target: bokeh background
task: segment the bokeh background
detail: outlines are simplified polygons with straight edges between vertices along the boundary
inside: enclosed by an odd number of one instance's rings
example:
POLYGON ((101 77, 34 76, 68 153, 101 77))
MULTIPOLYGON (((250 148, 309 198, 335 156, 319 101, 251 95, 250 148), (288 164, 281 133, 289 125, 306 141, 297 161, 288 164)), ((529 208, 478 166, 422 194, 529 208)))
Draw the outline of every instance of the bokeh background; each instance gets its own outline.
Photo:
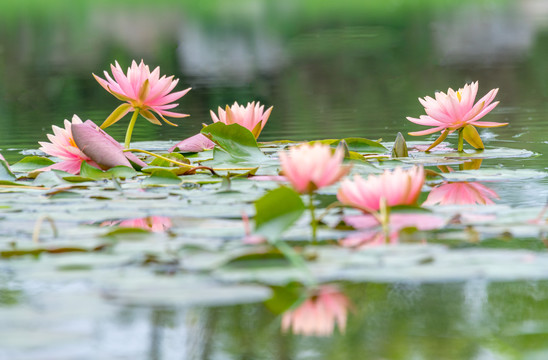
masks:
MULTIPOLYGON (((192 116, 178 121, 179 127, 155 126, 140 119, 133 140, 180 140, 199 131, 201 124, 211 122, 209 110, 237 101, 241 103, 256 100, 275 108, 262 136, 262 140, 288 139, 307 140, 329 137, 360 136, 391 141, 397 132, 423 128, 406 121, 405 116, 419 116, 423 111, 416 98, 463 86, 465 82, 480 81, 480 94, 498 86, 501 105, 489 117, 489 121, 509 121, 510 127, 486 132, 485 139, 528 143, 539 152, 544 140, 544 120, 547 114, 548 84, 548 2, 541 0, 483 0, 477 1, 421 0, 355 0, 333 1, 309 0, 207 0, 203 1, 83 0, 3 0, 0 5, 0 150, 13 160, 19 156, 9 149, 35 148, 54 124, 59 125, 74 114, 101 123, 119 102, 99 86, 90 74, 101 75, 116 60, 126 69, 133 60, 143 60, 153 68, 159 65, 162 73, 180 78, 178 89, 193 88, 180 102, 180 110, 192 116)), ((128 118, 108 129, 116 138, 122 140, 128 118)))

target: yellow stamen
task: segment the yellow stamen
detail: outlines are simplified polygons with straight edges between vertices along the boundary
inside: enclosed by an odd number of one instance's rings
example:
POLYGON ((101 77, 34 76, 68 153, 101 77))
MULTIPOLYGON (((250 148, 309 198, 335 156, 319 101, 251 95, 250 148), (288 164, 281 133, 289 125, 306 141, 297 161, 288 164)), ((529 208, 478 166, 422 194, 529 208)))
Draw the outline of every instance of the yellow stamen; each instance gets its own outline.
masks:
POLYGON ((459 101, 459 103, 462 99, 461 92, 460 90, 456 92, 457 97, 459 101))

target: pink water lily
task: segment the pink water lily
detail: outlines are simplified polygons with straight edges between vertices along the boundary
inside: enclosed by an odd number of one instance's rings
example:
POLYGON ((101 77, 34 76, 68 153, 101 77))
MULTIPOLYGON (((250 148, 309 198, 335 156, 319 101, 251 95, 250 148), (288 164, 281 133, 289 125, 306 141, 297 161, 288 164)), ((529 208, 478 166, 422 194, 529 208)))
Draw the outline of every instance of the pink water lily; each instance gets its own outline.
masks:
POLYGON ((91 120, 87 120, 85 123, 73 124, 72 129, 73 140, 76 145, 87 156, 100 166, 100 168, 106 170, 116 166, 124 166, 131 167, 134 163, 139 169, 148 165, 130 152, 124 152, 122 145, 95 124, 91 120))
POLYGON ((428 96, 423 99, 419 98, 420 103, 424 106, 427 115, 423 115, 418 118, 407 117, 408 120, 419 125, 432 126, 432 128, 420 131, 408 133, 415 136, 431 134, 442 130, 441 136, 426 150, 429 150, 436 146, 444 140, 448 134, 456 130, 459 130, 459 145, 458 150, 462 152, 462 138, 476 148, 481 149, 484 147, 475 127, 485 128, 490 127, 498 127, 508 125, 506 123, 478 121, 497 106, 499 102, 493 102, 493 101, 499 89, 491 89, 486 95, 476 102, 475 101, 478 89, 478 81, 467 85, 457 91, 449 88, 447 94, 442 92, 436 92, 434 98, 428 96))
POLYGON ((309 298, 300 305, 296 309, 285 312, 282 317, 282 331, 286 332, 290 331, 294 334, 308 336, 329 336, 333 334, 336 324, 342 334, 346 327, 348 310, 351 305, 349 299, 334 286, 330 285, 322 285, 317 289, 313 290, 309 298))
POLYGON ((477 182, 454 182, 452 183, 445 183, 437 186, 432 189, 423 205, 433 205, 437 204, 444 205, 456 205, 473 204, 490 205, 495 203, 491 199, 500 199, 497 193, 491 189, 477 182))
MULTIPOLYGON (((273 108, 272 106, 264 112, 264 106, 254 102, 248 103, 246 107, 235 102, 231 107, 227 105, 224 111, 220 106, 218 109, 218 116, 210 109, 211 117, 214 123, 221 122, 228 125, 233 124, 238 124, 249 130, 257 140, 270 115, 273 108)), ((185 139, 181 141, 168 150, 172 152, 176 150, 183 152, 200 152, 206 150, 214 149, 215 143, 204 135, 200 133, 185 139)))
POLYGON ((318 189, 331 185, 335 183, 350 171, 351 166, 342 165, 344 155, 344 151, 339 147, 335 151, 328 145, 317 143, 312 145, 306 144, 292 147, 287 151, 280 151, 279 156, 283 174, 286 178, 299 193, 310 193, 318 189))
POLYGON ((52 126, 53 134, 46 134, 50 142, 38 142, 42 146, 38 149, 49 155, 61 159, 61 161, 47 167, 39 169, 41 171, 45 171, 53 169, 65 171, 72 174, 79 174, 81 165, 84 161, 93 166, 99 168, 99 166, 88 156, 83 153, 77 146, 74 140, 72 132, 72 125, 82 124, 81 120, 77 115, 73 115, 72 122, 64 119, 64 129, 54 125, 52 126))
POLYGON ((166 119, 165 116, 181 118, 189 115, 170 111, 169 110, 175 108, 178 104, 172 103, 185 95, 191 88, 171 93, 179 81, 172 76, 168 77, 164 75, 160 78, 160 70, 158 66, 151 72, 147 65, 142 60, 138 66, 134 60, 125 74, 117 61, 111 68, 113 77, 111 77, 106 70, 104 73, 106 80, 92 74, 102 87, 120 100, 126 102, 113 111, 100 127, 105 128, 115 123, 133 110, 134 114, 130 122, 126 136, 126 148, 129 147, 129 142, 131 138, 131 133, 138 114, 140 114, 153 124, 162 125, 153 113, 156 113, 162 120, 171 125, 177 126, 166 119))
POLYGON ((177 150, 181 152, 200 152, 206 150, 210 150, 215 147, 215 143, 208 138, 204 134, 199 133, 183 140, 173 146, 169 149, 169 153, 177 150))
POLYGON ((252 102, 247 104, 247 106, 240 105, 236 102, 230 107, 227 105, 224 111, 220 106, 218 109, 218 116, 210 109, 210 114, 213 122, 221 122, 228 125, 233 124, 238 124, 251 131, 255 138, 258 138, 266 123, 267 122, 273 108, 272 106, 265 111, 264 110, 264 106, 259 103, 252 102))
POLYGON ((356 174, 352 180, 347 178, 342 181, 341 186, 337 194, 338 200, 342 203, 356 208, 366 212, 377 212, 381 207, 381 202, 385 200, 388 207, 400 205, 412 205, 416 204, 418 198, 425 180, 424 169, 420 166, 415 166, 407 170, 397 167, 392 171, 386 169, 382 175, 369 175, 367 179, 356 174))

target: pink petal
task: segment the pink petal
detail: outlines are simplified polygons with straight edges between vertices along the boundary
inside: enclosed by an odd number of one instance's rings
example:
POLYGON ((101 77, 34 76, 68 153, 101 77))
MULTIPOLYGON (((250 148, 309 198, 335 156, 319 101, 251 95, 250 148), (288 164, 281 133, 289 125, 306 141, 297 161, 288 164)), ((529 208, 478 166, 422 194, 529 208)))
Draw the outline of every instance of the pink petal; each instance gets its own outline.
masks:
POLYGON ((201 152, 201 151, 213 149, 216 144, 208 138, 200 133, 183 140, 175 145, 169 149, 169 152, 173 152, 177 149, 182 152, 201 152))

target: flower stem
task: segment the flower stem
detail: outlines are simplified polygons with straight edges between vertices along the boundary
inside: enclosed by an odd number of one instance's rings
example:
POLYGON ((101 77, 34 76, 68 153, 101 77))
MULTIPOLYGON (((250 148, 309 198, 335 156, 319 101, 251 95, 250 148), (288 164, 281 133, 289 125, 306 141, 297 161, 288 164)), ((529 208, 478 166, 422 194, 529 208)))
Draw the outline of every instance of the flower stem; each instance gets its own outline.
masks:
POLYGON ((389 215, 389 208, 387 202, 385 198, 381 198, 380 207, 380 221, 382 226, 384 237, 385 242, 388 242, 390 238, 389 215))
POLYGON ((460 128, 458 131, 458 152, 462 152, 463 150, 463 132, 464 128, 460 128))
POLYGON ((315 216, 315 211, 313 199, 313 193, 311 190, 309 193, 309 206, 311 218, 312 238, 312 243, 315 244, 317 243, 317 222, 315 216))
POLYGON ((127 129, 125 139, 125 148, 129 150, 131 138, 134 126, 136 122, 139 112, 139 108, 136 108, 133 114, 127 129))

